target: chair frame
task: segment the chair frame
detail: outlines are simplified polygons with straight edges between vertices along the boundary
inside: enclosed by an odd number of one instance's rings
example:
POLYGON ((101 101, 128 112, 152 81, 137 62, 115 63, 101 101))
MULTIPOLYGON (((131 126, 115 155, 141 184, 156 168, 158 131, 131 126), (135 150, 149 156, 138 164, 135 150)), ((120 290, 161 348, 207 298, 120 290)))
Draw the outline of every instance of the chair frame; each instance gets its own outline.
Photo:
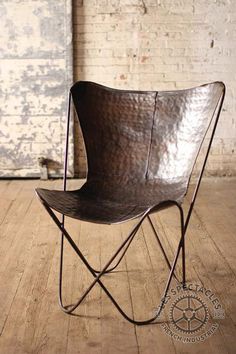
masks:
MULTIPOLYGON (((206 132, 196 158, 194 165, 195 165, 200 150, 208 130, 212 124, 213 118, 216 115, 207 150, 195 187, 188 211, 185 219, 183 209, 181 205, 175 201, 168 200, 150 208, 143 214, 138 222, 132 229, 129 234, 106 264, 101 270, 96 270, 91 266, 69 234, 65 227, 65 215, 62 215, 62 220, 60 221, 48 204, 48 203, 40 199, 43 205, 61 232, 60 260, 59 277, 59 304, 61 308, 65 313, 70 314, 79 306, 97 282, 98 283, 124 318, 135 325, 144 325, 152 323, 159 318, 164 306, 166 297, 173 277, 175 277, 182 285, 184 289, 186 285, 185 243, 185 237, 193 209, 199 189, 207 160, 215 133, 222 107, 225 95, 225 85, 221 95, 213 113, 209 126, 206 132), (170 271, 160 303, 154 316, 146 320, 136 320, 128 316, 123 310, 105 286, 101 280, 102 276, 113 271, 119 265, 121 261, 135 237, 142 223, 146 218, 150 224, 153 232, 170 271), (63 267, 64 243, 65 238, 95 279, 76 303, 71 305, 64 305, 62 297, 63 267), (166 204, 177 207, 179 213, 181 232, 178 246, 172 264, 169 260, 164 249, 157 232, 151 219, 150 214, 164 208, 166 204), (175 274, 175 270, 180 251, 182 258, 182 283, 178 280, 175 274), (110 267, 113 261, 118 258, 116 264, 112 267, 110 267)), ((64 164, 63 189, 65 192, 67 189, 67 174, 68 156, 69 134, 71 114, 71 107, 72 95, 70 90, 68 104, 66 138, 64 164)))

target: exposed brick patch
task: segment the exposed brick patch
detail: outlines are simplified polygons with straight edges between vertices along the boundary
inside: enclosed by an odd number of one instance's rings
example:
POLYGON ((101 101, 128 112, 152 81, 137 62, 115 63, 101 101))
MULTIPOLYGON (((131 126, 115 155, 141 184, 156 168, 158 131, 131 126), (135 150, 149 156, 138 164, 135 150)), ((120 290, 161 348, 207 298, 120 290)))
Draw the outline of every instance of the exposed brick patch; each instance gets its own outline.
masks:
MULTIPOLYGON (((235 118, 236 104, 236 74, 235 69, 236 47, 236 1, 186 0, 95 0, 87 0, 82 3, 74 0, 74 74, 75 80, 89 80, 117 88, 156 90, 181 89, 217 80, 223 80, 228 88, 222 116, 218 126, 207 169, 208 174, 230 175, 236 173, 236 122, 235 118)), ((76 167, 77 174, 84 175, 86 164, 85 155, 81 137, 76 133, 76 167)))

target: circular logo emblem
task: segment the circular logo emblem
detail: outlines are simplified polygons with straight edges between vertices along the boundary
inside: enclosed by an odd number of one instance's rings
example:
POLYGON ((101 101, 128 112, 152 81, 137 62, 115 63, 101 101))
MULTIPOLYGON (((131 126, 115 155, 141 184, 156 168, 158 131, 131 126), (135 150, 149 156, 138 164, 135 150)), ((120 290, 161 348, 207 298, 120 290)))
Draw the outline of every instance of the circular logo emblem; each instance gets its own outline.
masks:
POLYGON ((176 329, 176 330, 189 335, 194 333, 202 329, 206 324, 209 318, 209 313, 206 304, 198 297, 194 295, 183 295, 175 300, 170 308, 170 312, 169 316, 172 323, 176 329))
MULTIPOLYGON (((161 322, 161 326, 163 330, 167 335, 176 340, 181 341, 184 343, 193 343, 202 342, 214 334, 219 327, 218 321, 225 318, 224 310, 218 298, 211 289, 205 287, 201 284, 190 283, 183 289, 182 284, 177 284, 177 286, 169 289, 169 292, 164 300, 163 298, 165 311, 162 311, 160 316, 158 317, 161 322)), ((159 314, 159 308, 157 308, 156 313, 159 314)))

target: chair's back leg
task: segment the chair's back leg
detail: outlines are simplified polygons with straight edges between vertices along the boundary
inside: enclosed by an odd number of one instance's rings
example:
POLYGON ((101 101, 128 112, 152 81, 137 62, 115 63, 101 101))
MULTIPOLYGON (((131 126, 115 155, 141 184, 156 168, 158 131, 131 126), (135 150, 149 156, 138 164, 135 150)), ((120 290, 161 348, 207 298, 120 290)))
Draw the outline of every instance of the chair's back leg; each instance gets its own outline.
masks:
MULTIPOLYGON (((71 111, 71 100, 72 96, 70 91, 68 99, 67 117, 66 136, 65 147, 64 164, 63 185, 63 190, 66 191, 67 185, 67 174, 68 158, 69 138, 70 121, 71 111)), ((60 259, 59 272, 59 302, 60 306, 64 306, 62 304, 62 284, 63 264, 64 243, 64 235, 62 231, 61 236, 60 259)), ((62 219, 61 223, 64 228, 65 220, 65 215, 62 215, 62 219)))

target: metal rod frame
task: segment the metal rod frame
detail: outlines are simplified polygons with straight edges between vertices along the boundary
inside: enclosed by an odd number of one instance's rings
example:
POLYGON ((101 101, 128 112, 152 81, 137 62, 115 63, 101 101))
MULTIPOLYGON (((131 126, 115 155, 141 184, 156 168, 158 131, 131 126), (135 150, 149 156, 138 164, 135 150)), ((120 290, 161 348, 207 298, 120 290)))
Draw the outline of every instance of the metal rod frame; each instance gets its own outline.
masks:
MULTIPOLYGON (((178 280, 175 274, 175 270, 178 258, 181 250, 182 262, 182 286, 185 287, 186 283, 185 247, 185 237, 197 195, 200 185, 207 160, 212 143, 222 107, 225 95, 225 87, 217 105, 218 109, 206 155, 198 178, 187 215, 184 221, 184 212, 182 206, 175 201, 167 201, 155 206, 151 207, 145 212, 126 238, 107 263, 101 270, 95 270, 88 262, 65 228, 65 217, 63 214, 61 222, 50 207, 45 201, 41 200, 43 205, 61 232, 60 266, 59 271, 59 304, 61 308, 65 313, 70 314, 79 306, 94 286, 98 283, 124 318, 135 325, 146 325, 155 322, 159 317, 164 307, 166 297, 173 277, 174 277, 178 280), (101 280, 102 276, 113 271, 120 263, 136 235, 145 218, 148 220, 168 267, 170 271, 160 303, 154 316, 146 320, 136 320, 128 316, 123 310, 105 286, 101 280), (69 243, 94 278, 94 280, 84 293, 75 304, 64 306, 62 298, 63 265, 64 243, 64 238, 66 238, 69 243), (158 212, 158 209, 162 209, 167 204, 175 207, 179 210, 181 233, 177 249, 172 264, 169 260, 164 249, 150 216, 151 213, 158 212), (118 259, 113 267, 110 267, 112 263, 117 257, 118 259)), ((67 121, 65 155, 64 166, 63 191, 66 191, 67 187, 67 174, 68 156, 69 134, 72 95, 70 91, 69 96, 67 121)), ((215 115, 215 109, 213 116, 215 115)))

